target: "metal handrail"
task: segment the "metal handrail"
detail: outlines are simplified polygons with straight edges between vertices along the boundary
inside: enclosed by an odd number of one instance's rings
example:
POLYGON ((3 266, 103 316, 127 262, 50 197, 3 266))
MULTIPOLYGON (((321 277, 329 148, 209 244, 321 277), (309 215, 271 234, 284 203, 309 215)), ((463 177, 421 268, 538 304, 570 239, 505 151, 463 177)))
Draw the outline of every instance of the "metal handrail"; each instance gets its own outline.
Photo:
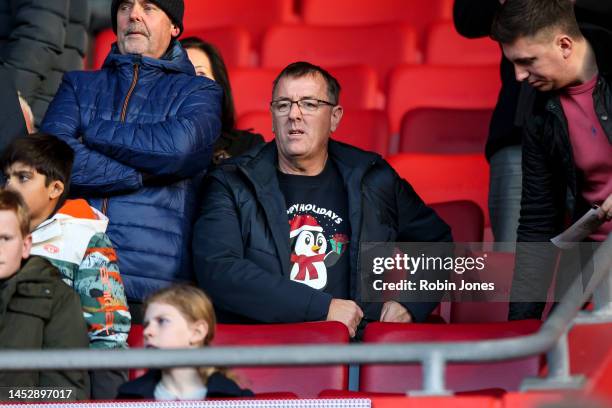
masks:
POLYGON ((202 366, 253 366, 318 365, 354 363, 358 364, 377 363, 395 364, 419 362, 424 365, 424 390, 426 394, 444 394, 444 367, 447 362, 474 362, 497 361, 537 355, 556 348, 583 304, 588 300, 597 286, 612 269, 612 236, 608 238, 595 253, 587 268, 594 264, 596 269, 590 282, 582 296, 573 298, 571 293, 567 293, 537 333, 524 336, 494 340, 426 343, 384 344, 316 345, 274 346, 249 346, 233 347, 219 346, 186 350, 153 350, 143 349, 121 350, 99 350, 87 349, 32 351, 0 351, 0 370, 111 369, 140 367, 155 368, 202 366))

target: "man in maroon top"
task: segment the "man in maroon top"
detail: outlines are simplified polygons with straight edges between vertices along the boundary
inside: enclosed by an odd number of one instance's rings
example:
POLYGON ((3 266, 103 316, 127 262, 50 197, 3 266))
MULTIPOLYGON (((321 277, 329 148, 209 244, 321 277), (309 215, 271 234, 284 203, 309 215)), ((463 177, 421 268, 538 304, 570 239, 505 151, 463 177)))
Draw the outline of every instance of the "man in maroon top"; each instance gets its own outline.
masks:
MULTIPOLYGON (((527 120, 523 142, 523 180, 521 214, 517 235, 517 242, 547 242, 566 227, 567 214, 574 221, 594 205, 599 206, 598 215, 603 224, 587 238, 591 241, 604 241, 612 230, 612 162, 612 113, 607 110, 612 104, 612 63, 608 49, 612 42, 612 33, 601 27, 591 25, 577 26, 572 0, 513 0, 506 2, 500 9, 493 23, 491 36, 502 45, 503 53, 514 65, 517 81, 526 81, 539 91, 532 116, 527 120)), ((544 300, 551 281, 555 252, 538 250, 535 246, 519 245, 511 298, 509 319, 540 318, 544 307, 544 302, 519 302, 515 300, 544 300)))

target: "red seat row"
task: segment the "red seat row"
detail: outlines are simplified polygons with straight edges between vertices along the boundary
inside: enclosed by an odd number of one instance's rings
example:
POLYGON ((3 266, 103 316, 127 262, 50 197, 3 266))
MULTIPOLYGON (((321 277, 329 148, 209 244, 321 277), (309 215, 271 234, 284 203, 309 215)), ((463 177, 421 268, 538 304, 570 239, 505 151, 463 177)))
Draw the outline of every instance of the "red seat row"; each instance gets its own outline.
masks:
MULTIPOLYGON (((417 27, 403 23, 394 23, 352 26, 329 26, 294 24, 273 24, 264 29, 260 28, 255 35, 244 25, 210 26, 196 22, 208 20, 202 18, 192 21, 186 16, 183 38, 194 35, 214 44, 220 49, 228 66, 235 67, 259 66, 277 68, 297 60, 307 60, 327 67, 360 64, 371 65, 384 81, 390 69, 399 64, 417 64, 423 62, 430 64, 451 65, 497 65, 501 55, 498 46, 490 39, 467 40, 459 35, 450 21, 439 21, 431 25, 422 38, 417 27)), ((114 33, 109 29, 98 34, 95 41, 93 67, 99 69, 115 38, 114 33)))
MULTIPOLYGON (((516 321, 501 323, 479 324, 410 324, 372 323, 367 326, 364 335, 364 343, 389 343, 459 341, 494 339, 530 334, 538 330, 540 321, 516 321)), ((348 368, 345 364, 320 367, 264 367, 231 369, 244 386, 250 388, 256 393, 291 392, 302 398, 314 398, 323 390, 346 390, 348 385, 348 368)), ((342 324, 337 322, 304 323, 264 325, 218 325, 216 338, 212 347, 243 345, 259 346, 285 344, 349 344, 348 332, 342 324)), ((502 390, 516 390, 521 379, 528 375, 537 375, 539 368, 539 358, 529 358, 511 362, 466 364, 450 364, 447 369, 447 383, 450 388, 460 390, 476 390, 486 388, 496 388, 502 390)), ((360 390, 367 392, 379 392, 402 393, 420 388, 421 384, 420 366, 416 364, 398 365, 362 365, 360 375, 360 390)), ((130 335, 130 347, 141 347, 142 327, 135 325, 130 335)))

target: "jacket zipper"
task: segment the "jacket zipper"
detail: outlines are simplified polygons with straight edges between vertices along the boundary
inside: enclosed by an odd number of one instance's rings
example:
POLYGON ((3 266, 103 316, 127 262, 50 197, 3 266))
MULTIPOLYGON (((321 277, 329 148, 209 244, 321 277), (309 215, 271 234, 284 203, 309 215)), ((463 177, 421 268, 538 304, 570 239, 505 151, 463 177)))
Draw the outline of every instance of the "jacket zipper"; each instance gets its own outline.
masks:
MULTIPOLYGON (((138 80, 139 72, 139 66, 136 62, 133 66, 133 70, 134 72, 132 82, 129 89, 124 101, 122 108, 120 120, 124 124, 127 110, 131 96, 134 90, 138 80)), ((104 198, 103 201, 101 211, 104 215, 107 215, 108 202, 109 200, 108 198, 104 198)))

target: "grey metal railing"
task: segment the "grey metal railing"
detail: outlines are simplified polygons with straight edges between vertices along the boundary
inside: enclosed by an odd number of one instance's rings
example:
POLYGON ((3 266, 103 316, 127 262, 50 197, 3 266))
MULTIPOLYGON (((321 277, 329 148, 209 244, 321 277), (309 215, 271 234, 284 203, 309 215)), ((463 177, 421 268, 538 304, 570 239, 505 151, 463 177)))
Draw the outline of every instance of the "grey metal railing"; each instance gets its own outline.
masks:
MULTIPOLYGON (((189 350, 153 350, 139 349, 110 351, 106 350, 0 351, 0 370, 102 369, 144 367, 153 368, 200 366, 237 366, 353 364, 385 363, 390 364, 419 363, 423 365, 423 390, 414 394, 427 395, 440 395, 450 393, 445 388, 444 379, 445 367, 448 362, 477 362, 496 361, 533 356, 548 352, 549 374, 547 378, 527 382, 525 388, 575 387, 580 385, 580 381, 569 376, 568 350, 566 334, 580 308, 591 296, 599 284, 608 278, 612 265, 612 237, 609 237, 596 251, 590 263, 595 265, 595 271, 585 291, 579 297, 567 293, 537 333, 513 338, 481 341, 429 343, 278 346, 238 347, 213 347, 189 350)), ((610 302, 610 296, 606 300, 604 295, 597 300, 610 302)))

